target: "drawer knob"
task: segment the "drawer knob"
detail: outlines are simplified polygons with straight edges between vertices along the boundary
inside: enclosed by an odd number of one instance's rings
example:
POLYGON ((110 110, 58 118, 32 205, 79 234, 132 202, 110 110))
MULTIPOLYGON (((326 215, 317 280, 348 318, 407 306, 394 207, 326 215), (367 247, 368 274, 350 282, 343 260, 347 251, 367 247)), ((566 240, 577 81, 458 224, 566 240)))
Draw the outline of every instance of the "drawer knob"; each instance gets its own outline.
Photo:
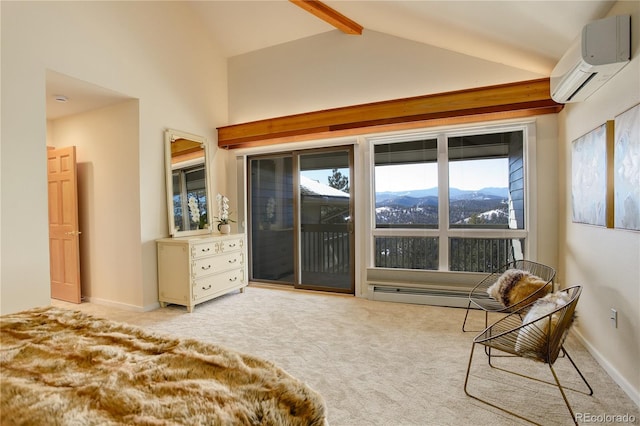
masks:
POLYGON ((202 287, 202 290, 208 290, 212 288, 212 287, 211 283, 210 285, 206 287, 202 287))
POLYGON ((230 282, 234 282, 237 281, 238 277, 237 276, 229 279, 230 282))
POLYGON ((201 249, 202 252, 208 252, 210 251, 210 247, 205 248, 201 249))
POLYGON ((211 267, 211 265, 206 265, 208 266, 202 266, 201 269, 204 270, 209 270, 211 267))
POLYGON ((238 259, 236 258, 228 260, 228 263, 233 264, 231 263, 236 263, 238 259))
POLYGON ((233 248, 234 247, 237 245, 234 243, 233 244, 229 244, 229 247, 233 248))

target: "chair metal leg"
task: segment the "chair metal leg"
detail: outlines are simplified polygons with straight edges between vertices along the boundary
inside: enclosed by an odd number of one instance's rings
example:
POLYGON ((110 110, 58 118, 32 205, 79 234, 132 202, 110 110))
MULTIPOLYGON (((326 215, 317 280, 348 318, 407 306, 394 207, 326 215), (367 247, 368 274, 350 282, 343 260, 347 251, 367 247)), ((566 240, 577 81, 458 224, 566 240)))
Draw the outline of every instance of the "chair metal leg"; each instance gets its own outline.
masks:
POLYGON ((493 364, 492 363, 491 347, 485 346, 485 352, 487 356, 488 364, 491 368, 495 368, 493 364))
POLYGON ((467 388, 468 380, 472 363, 473 353, 475 349, 475 343, 472 343, 472 347, 469 359, 467 371, 464 384, 464 389, 465 393, 469 396, 472 396, 468 393, 467 388))
MULTIPOLYGON (((493 366, 491 363, 491 349, 489 346, 485 346, 485 354, 488 356, 489 360, 489 364, 492 368, 493 366)), ((488 311, 485 311, 485 329, 488 328, 488 311)))
MULTIPOLYGON (((524 374, 492 364, 492 358, 502 357, 501 355, 497 355, 489 355, 488 360, 489 365, 493 368, 500 371, 545 384, 553 386, 556 386, 556 383, 531 376, 524 374)), ((578 389, 572 387, 564 386, 564 389, 569 390, 586 395, 593 396, 593 391, 586 379, 579 370, 577 366, 569 356, 568 353, 564 352, 565 358, 569 359, 578 373, 589 390, 588 392, 578 389)), ((489 346, 489 354, 491 353, 491 349, 489 346)), ((485 347, 485 351, 487 351, 487 347, 485 347)))
POLYGON ((464 321, 462 327, 462 331, 464 332, 471 331, 465 329, 466 322, 469 314, 471 302, 470 300, 468 303, 467 309, 465 315, 464 321))
POLYGON ((474 399, 497 409, 507 413, 513 416, 534 424, 539 426, 539 424, 532 421, 532 420, 522 416, 490 402, 482 399, 470 393, 467 388, 470 374, 470 370, 472 365, 473 355, 475 348, 476 343, 474 342, 472 345, 467 371, 465 378, 464 387, 464 391, 466 395, 474 399))
POLYGON ((563 388, 561 385, 559 380, 552 365, 553 364, 548 364, 551 371, 555 380, 557 386, 560 391, 566 405, 576 426, 579 426, 574 413, 567 398, 563 388))
POLYGON ((588 388, 590 392, 589 391, 589 396, 593 396, 593 390, 592 388, 571 357, 563 346, 561 349, 563 354, 564 354, 571 363, 585 384, 588 388))
MULTIPOLYGON (((465 332, 479 332, 483 330, 470 330, 466 329, 466 323, 468 319, 470 311, 472 311, 471 306, 471 301, 469 301, 467 306, 463 323, 462 327, 462 331, 465 332)), ((488 311, 484 311, 485 315, 485 322, 484 328, 485 330, 488 326, 488 321, 489 323, 488 316, 488 311)))

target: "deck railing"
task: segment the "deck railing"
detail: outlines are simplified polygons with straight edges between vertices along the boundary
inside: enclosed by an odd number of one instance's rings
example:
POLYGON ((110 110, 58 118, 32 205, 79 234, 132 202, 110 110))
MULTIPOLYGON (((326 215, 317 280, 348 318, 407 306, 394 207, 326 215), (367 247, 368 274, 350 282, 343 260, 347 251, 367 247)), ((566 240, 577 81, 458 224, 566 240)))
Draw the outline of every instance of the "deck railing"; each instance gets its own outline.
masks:
POLYGON ((301 239, 301 247, 302 271, 307 272, 334 273, 349 273, 350 263, 350 256, 349 235, 347 225, 337 224, 332 224, 310 225, 306 224, 302 226, 301 239))
MULTIPOLYGON (((437 270, 439 266, 439 239, 434 237, 415 237, 387 236, 375 238, 375 266, 385 268, 420 269, 437 270)), ((449 271, 490 272, 514 259, 514 244, 520 240, 506 239, 449 238, 449 271)))
POLYGON ((505 239, 457 238, 450 238, 449 243, 449 270, 454 271, 485 272, 490 273, 514 260, 515 254, 521 251, 524 243, 524 240, 514 239, 505 239))
MULTIPOLYGON (((304 225, 301 234, 301 264, 303 272, 336 273, 349 273, 351 252, 349 245, 349 234, 346 225, 304 225)), ((514 244, 522 245, 522 241, 510 239, 451 238, 449 242, 449 271, 490 272, 514 260, 514 244)), ((419 269, 438 270, 439 243, 437 238, 421 237, 385 237, 375 237, 375 266, 385 268, 419 269)))

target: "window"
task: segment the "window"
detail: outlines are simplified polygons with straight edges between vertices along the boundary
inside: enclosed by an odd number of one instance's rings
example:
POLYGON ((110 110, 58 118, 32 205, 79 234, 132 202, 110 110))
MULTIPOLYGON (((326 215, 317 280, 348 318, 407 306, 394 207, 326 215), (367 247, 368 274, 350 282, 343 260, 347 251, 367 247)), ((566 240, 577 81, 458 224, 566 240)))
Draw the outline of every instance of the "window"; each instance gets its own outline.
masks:
POLYGON ((438 228, 438 184, 437 139, 430 139, 399 143, 381 144, 375 146, 375 217, 376 227, 383 228, 438 228))
POLYGON ((374 177, 373 263, 376 268, 388 268, 488 272, 516 258, 522 258, 527 237, 525 220, 525 164, 524 160, 526 127, 505 128, 492 131, 448 132, 410 138, 378 139, 372 142, 374 177))
POLYGON ((485 228, 496 228, 509 229, 510 225, 517 229, 524 229, 523 142, 524 135, 522 130, 516 131, 453 137, 448 137, 449 199, 450 227, 485 228), (509 222, 510 213, 517 215, 520 220, 509 222))

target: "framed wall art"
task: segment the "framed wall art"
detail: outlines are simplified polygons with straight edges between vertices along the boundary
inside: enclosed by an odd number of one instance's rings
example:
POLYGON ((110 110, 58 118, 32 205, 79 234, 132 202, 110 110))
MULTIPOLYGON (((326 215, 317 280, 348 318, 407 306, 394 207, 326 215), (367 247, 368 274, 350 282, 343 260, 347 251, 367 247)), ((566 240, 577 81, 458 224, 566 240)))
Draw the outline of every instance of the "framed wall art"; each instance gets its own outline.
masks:
POLYGON ((614 121, 608 121, 572 142, 571 166, 572 170, 571 194, 572 200, 572 218, 573 222, 609 227, 613 227, 613 199, 609 177, 610 163, 612 155, 614 121))
POLYGON ((614 223, 616 228, 635 230, 640 230, 640 103, 615 117, 614 159, 613 163, 614 195, 614 223))

